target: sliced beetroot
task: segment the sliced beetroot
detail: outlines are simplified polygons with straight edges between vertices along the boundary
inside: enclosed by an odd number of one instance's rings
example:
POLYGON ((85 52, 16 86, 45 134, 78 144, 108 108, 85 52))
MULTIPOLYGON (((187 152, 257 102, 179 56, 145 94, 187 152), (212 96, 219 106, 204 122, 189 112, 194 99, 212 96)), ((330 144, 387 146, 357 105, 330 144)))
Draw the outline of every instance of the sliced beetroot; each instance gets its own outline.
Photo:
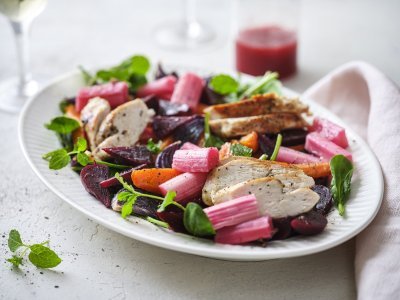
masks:
POLYGON ((183 143, 189 142, 195 144, 197 144, 201 137, 204 131, 204 118, 200 116, 196 116, 196 117, 180 126, 175 130, 173 136, 175 140, 179 140, 183 143))
POLYGON ((142 100, 146 105, 149 109, 153 109, 156 113, 157 112, 159 108, 159 104, 158 99, 155 95, 149 95, 140 99, 142 99, 142 100))
POLYGON ((291 221, 293 219, 288 217, 286 218, 273 219, 273 225, 276 230, 277 230, 273 237, 274 240, 281 240, 289 238, 292 234, 291 221))
POLYGON ((158 79, 171 75, 177 78, 179 78, 178 74, 174 71, 173 71, 169 73, 164 70, 161 63, 158 63, 157 66, 155 74, 155 79, 158 79))
POLYGON ((101 148, 112 157, 121 162, 128 165, 136 166, 140 164, 151 164, 153 160, 152 154, 145 145, 135 145, 137 146, 125 147, 121 147, 101 148))
POLYGON ((158 218, 157 214, 157 210, 158 206, 161 203, 157 200, 152 198, 144 197, 138 197, 133 207, 133 213, 142 216, 146 217, 149 216, 153 218, 158 218))
POLYGON ((270 138, 265 135, 261 134, 258 135, 258 140, 259 146, 261 151, 269 157, 271 156, 274 150, 275 146, 275 142, 270 138))
POLYGON ((92 194, 95 198, 102 202, 108 209, 111 205, 111 199, 112 199, 110 191, 100 186, 100 182, 101 182, 108 178, 109 174, 109 167, 102 165, 95 164, 93 165, 88 165, 83 168, 80 174, 81 180, 83 185, 88 193, 92 194))
POLYGON ((178 150, 181 146, 182 145, 181 141, 177 141, 169 145, 162 151, 158 154, 155 163, 155 167, 158 168, 171 168, 172 166, 173 156, 176 150, 178 150))
POLYGON ((300 234, 305 235, 315 235, 320 233, 323 231, 327 224, 327 220, 325 216, 318 212, 314 211, 310 211, 310 212, 301 215, 295 218, 291 221, 291 228, 300 234))
MULTIPOLYGON (((141 169, 147 166, 146 164, 142 164, 142 165, 137 166, 124 171, 119 173, 122 178, 127 182, 130 184, 132 184, 131 174, 133 170, 136 170, 141 169)), ((105 188, 109 188, 111 187, 120 185, 120 183, 114 176, 112 177, 107 179, 101 182, 100 183, 101 187, 105 188)))
POLYGON ((316 205, 315 204, 314 210, 324 215, 327 215, 331 209, 333 204, 333 200, 332 195, 330 189, 325 186, 321 185, 316 185, 312 187, 312 190, 318 194, 319 194, 320 198, 316 205))
POLYGON ((314 179, 315 183, 315 185, 321 185, 327 187, 329 187, 330 182, 329 177, 319 177, 321 178, 316 178, 314 179))
POLYGON ((186 115, 190 114, 190 109, 188 105, 186 104, 175 103, 171 103, 170 101, 163 100, 159 100, 159 102, 158 115, 165 116, 179 116, 186 115))
POLYGON ((183 216, 184 214, 183 210, 173 205, 169 205, 163 212, 157 212, 157 215, 162 221, 166 222, 173 231, 178 232, 186 233, 187 232, 184 226, 183 220, 183 216))
POLYGON ((164 138, 172 134, 175 129, 180 126, 193 119, 195 117, 193 116, 173 116, 169 117, 165 116, 155 116, 152 123, 154 134, 160 139, 164 138))
POLYGON ((201 95, 200 102, 209 105, 214 105, 220 103, 224 102, 223 101, 224 96, 213 91, 209 86, 209 84, 211 77, 208 77, 204 79, 206 83, 204 87, 201 95))

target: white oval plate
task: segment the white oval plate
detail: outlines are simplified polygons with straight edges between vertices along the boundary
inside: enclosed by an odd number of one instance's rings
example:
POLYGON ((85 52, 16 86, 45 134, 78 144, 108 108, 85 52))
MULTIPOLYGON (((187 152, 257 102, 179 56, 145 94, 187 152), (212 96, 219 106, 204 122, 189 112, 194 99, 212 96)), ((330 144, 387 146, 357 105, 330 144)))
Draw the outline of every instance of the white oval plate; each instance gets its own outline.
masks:
MULTIPOLYGON (((106 208, 98 201, 86 192, 81 183, 79 176, 69 168, 58 171, 53 171, 48 168, 48 163, 40 157, 45 153, 60 148, 60 144, 52 132, 44 128, 43 124, 59 114, 58 102, 64 97, 74 95, 84 83, 79 72, 72 72, 55 80, 44 88, 26 104, 20 116, 19 131, 19 139, 24 154, 29 164, 37 175, 54 193, 93 220, 112 230, 146 243, 172 250, 220 259, 240 261, 252 261, 299 256, 319 252, 336 246, 350 239, 364 229, 374 218, 380 206, 383 193, 383 180, 380 166, 375 156, 366 143, 337 117, 326 109, 308 99, 301 99, 310 105, 311 110, 315 115, 327 118, 339 124, 343 125, 346 129, 355 166, 351 197, 347 205, 347 217, 343 218, 338 215, 336 210, 328 216, 328 226, 322 234, 310 237, 299 236, 287 240, 269 242, 266 248, 255 246, 239 246, 215 244, 211 241, 173 232, 153 225, 148 222, 135 217, 130 217, 129 221, 122 219, 118 213, 106 208)), ((285 89, 284 93, 290 96, 297 96, 295 92, 285 89)))

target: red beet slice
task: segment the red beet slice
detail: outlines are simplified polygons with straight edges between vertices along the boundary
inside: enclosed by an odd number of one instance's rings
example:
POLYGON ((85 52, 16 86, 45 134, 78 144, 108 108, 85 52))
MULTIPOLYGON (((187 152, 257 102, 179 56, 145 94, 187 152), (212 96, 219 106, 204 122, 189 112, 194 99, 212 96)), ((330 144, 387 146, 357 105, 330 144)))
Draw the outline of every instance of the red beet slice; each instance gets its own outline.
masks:
POLYGON ((182 143, 179 141, 173 143, 166 147, 163 151, 158 154, 155 163, 155 167, 158 168, 171 168, 172 166, 173 156, 176 150, 177 150, 181 147, 182 143))
POLYGON ((121 147, 101 148, 112 157, 128 165, 136 166, 140 164, 149 164, 153 162, 152 154, 145 145, 136 145, 138 146, 126 147, 121 147))
POLYGON ((273 227, 278 230, 277 231, 273 236, 273 239, 276 240, 281 240, 289 238, 292 234, 291 221, 292 219, 288 217, 286 218, 273 219, 273 227))
POLYGON ((178 127, 186 123, 194 118, 193 116, 178 116, 170 117, 160 116, 156 116, 153 120, 153 130, 155 135, 160 139, 161 139, 171 134, 178 127))
POLYGON ((305 235, 315 235, 320 233, 323 231, 327 224, 327 220, 325 216, 324 216, 320 213, 314 211, 310 211, 310 212, 301 215, 295 218, 291 221, 291 228, 300 234, 305 235))
POLYGON ((163 212, 157 212, 158 218, 167 223, 172 230, 176 232, 180 232, 185 233, 187 232, 184 226, 183 220, 183 216, 184 214, 183 210, 173 205, 169 205, 163 212))
POLYGON ((83 168, 80 174, 81 179, 82 183, 86 190, 88 192, 94 196, 97 199, 102 202, 108 209, 111 205, 111 195, 109 190, 104 188, 100 186, 100 182, 108 178, 109 174, 109 169, 107 166, 94 164, 95 165, 88 165, 83 168))
POLYGON ((173 136, 175 140, 179 140, 183 143, 189 142, 195 144, 197 144, 203 134, 204 130, 204 118, 200 116, 194 116, 196 117, 180 126, 174 131, 173 136))
MULTIPOLYGON (((146 164, 143 164, 138 166, 119 173, 124 180, 130 184, 132 184, 131 174, 133 170, 136 170, 141 169, 147 166, 146 164)), ((101 187, 105 188, 109 188, 111 187, 120 185, 120 182, 114 177, 112 177, 100 182, 101 187)))
POLYGON ((311 189, 315 192, 319 194, 320 198, 316 205, 315 204, 314 210, 324 215, 328 214, 331 209, 333 204, 333 200, 332 195, 330 189, 325 186, 321 185, 316 185, 311 189))

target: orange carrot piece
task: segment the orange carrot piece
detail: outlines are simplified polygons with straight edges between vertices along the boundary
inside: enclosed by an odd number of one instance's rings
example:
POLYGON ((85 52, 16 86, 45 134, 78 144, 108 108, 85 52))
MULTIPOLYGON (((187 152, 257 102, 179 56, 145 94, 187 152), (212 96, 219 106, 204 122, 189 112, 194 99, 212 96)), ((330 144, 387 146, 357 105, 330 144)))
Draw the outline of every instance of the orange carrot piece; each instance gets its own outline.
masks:
POLYGON ((70 104, 65 107, 65 115, 70 118, 74 119, 80 122, 80 112, 77 112, 74 104, 70 104))
POLYGON ((295 164, 293 165, 301 169, 305 174, 314 178, 326 177, 331 175, 330 165, 329 162, 316 162, 318 163, 313 163, 295 164))
POLYGON ((134 170, 131 175, 132 181, 135 186, 146 191, 158 194, 162 194, 159 188, 159 185, 181 174, 181 172, 171 168, 147 168, 149 169, 134 170))
POLYGON ((259 146, 258 143, 258 134, 254 131, 244 136, 240 139, 239 143, 249 148, 250 148, 255 152, 257 151, 259 146))

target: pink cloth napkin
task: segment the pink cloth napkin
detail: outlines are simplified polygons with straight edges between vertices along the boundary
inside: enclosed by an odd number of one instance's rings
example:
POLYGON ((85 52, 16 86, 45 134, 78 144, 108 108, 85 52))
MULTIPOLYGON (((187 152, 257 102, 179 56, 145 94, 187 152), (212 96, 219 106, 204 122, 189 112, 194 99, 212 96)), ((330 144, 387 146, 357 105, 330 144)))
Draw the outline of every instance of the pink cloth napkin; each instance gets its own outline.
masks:
POLYGON ((304 96, 313 99, 331 110, 349 124, 363 137, 367 140, 380 162, 384 176, 385 188, 383 203, 375 220, 360 234, 356 238, 355 271, 358 295, 358 299, 400 299, 400 90, 394 83, 378 70, 365 62, 350 62, 333 71, 315 84, 305 92, 304 96))

